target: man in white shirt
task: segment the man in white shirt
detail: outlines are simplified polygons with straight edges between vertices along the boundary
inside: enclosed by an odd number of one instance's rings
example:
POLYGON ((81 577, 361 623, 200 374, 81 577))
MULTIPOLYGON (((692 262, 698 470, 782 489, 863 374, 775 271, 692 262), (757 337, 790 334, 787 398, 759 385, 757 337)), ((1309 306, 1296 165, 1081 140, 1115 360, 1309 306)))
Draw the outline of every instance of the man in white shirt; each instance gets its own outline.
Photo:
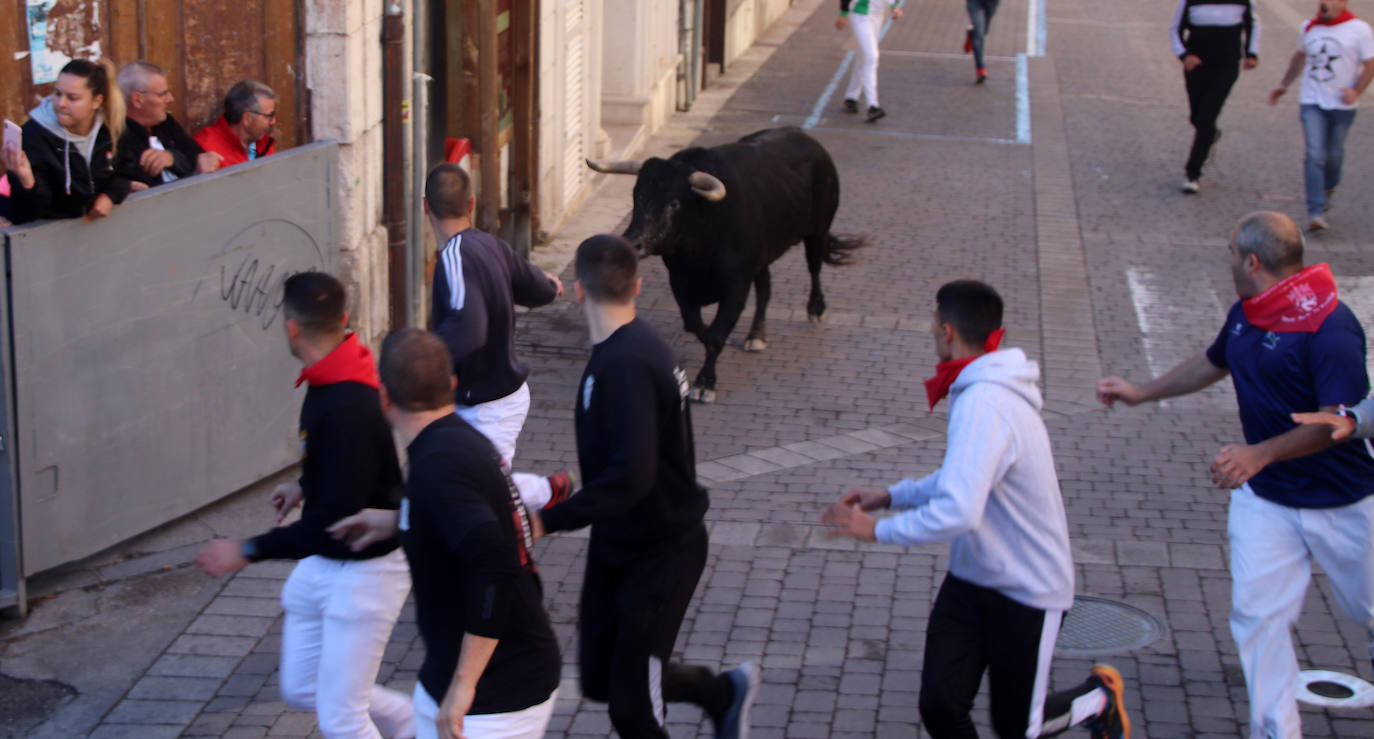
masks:
POLYGON ((1269 101, 1273 106, 1304 69, 1299 99, 1306 146, 1304 173, 1309 231, 1317 231, 1330 227, 1325 217, 1334 191, 1340 181, 1345 139, 1354 120, 1358 98, 1374 78, 1374 30, 1347 9, 1348 0, 1320 0, 1318 15, 1305 23, 1300 31, 1299 48, 1293 55, 1280 85, 1270 92, 1269 101))

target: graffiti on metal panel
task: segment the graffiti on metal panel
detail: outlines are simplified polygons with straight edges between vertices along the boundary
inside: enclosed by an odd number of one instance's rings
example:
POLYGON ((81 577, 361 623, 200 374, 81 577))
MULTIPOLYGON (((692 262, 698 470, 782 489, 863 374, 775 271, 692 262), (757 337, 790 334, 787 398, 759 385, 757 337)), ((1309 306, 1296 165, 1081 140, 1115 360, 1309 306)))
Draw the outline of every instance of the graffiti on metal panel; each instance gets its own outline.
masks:
MULTIPOLYGON (((211 269, 218 272, 218 295, 223 306, 235 315, 249 317, 264 331, 272 327, 281 312, 283 301, 283 286, 288 277, 299 272, 322 269, 324 264, 323 252, 311 234, 299 225, 282 219, 269 219, 252 224, 236 233, 212 259, 211 269)), ((202 292, 199 284, 193 299, 202 292)), ((216 279, 214 272, 208 278, 216 279)))

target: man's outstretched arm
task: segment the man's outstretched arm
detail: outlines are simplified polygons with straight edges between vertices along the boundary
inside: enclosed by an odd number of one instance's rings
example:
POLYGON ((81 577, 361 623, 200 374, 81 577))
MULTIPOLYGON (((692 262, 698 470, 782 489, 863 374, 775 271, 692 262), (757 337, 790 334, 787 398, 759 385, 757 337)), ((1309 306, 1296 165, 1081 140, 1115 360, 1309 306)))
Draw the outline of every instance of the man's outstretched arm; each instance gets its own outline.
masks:
POLYGON ((1181 363, 1164 375, 1137 386, 1120 377, 1110 377, 1100 380, 1097 387, 1098 399, 1109 407, 1119 401, 1131 406, 1147 402, 1194 393, 1226 377, 1229 371, 1212 363, 1205 352, 1200 352, 1181 363))

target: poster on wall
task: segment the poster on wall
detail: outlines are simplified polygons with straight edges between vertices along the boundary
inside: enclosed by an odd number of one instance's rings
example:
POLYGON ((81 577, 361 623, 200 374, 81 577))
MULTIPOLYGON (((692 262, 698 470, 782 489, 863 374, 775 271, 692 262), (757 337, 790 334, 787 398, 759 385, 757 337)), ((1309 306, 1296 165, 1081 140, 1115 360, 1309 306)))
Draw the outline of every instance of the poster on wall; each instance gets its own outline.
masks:
POLYGON ((61 68, 74 58, 98 59, 100 55, 100 23, 99 0, 25 0, 33 84, 38 85, 54 82, 61 68))

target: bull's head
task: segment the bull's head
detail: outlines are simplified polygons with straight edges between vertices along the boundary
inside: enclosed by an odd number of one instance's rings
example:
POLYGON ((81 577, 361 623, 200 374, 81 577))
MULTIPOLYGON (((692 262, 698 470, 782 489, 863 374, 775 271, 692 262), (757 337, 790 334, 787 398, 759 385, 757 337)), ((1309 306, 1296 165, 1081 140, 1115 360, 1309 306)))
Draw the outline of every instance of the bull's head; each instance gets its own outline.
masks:
POLYGON ((588 166, 599 172, 637 175, 633 196, 633 210, 630 223, 623 236, 634 245, 640 257, 671 254, 682 245, 708 229, 708 206, 726 197, 726 187, 719 178, 673 159, 651 158, 643 161, 617 162, 595 162, 587 159, 588 166))

